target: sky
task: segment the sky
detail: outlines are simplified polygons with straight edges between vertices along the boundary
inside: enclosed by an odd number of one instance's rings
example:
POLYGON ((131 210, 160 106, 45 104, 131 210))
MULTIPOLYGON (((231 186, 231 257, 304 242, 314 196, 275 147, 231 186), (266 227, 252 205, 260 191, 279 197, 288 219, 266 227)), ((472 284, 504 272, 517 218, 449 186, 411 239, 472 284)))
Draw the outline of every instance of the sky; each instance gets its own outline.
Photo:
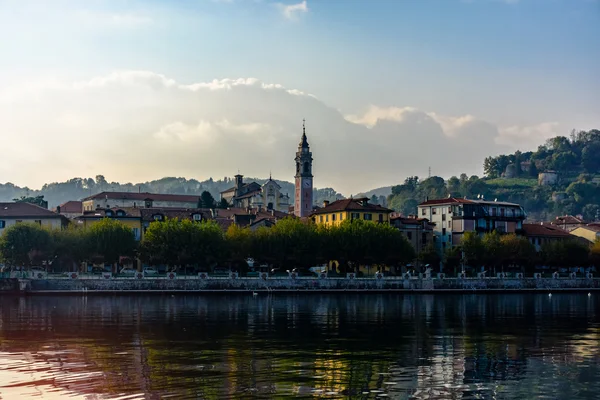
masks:
POLYGON ((140 182, 170 176, 214 180, 237 173, 292 181, 295 169, 293 159, 301 134, 303 117, 314 160, 315 187, 332 187, 346 195, 402 182, 406 176, 432 174, 447 178, 462 173, 481 175, 484 157, 508 152, 534 150, 549 137, 600 127, 600 0, 177 0, 0 0, 0 133, 3 153, 0 159, 0 181, 38 189, 43 183, 104 174, 109 181, 140 182))

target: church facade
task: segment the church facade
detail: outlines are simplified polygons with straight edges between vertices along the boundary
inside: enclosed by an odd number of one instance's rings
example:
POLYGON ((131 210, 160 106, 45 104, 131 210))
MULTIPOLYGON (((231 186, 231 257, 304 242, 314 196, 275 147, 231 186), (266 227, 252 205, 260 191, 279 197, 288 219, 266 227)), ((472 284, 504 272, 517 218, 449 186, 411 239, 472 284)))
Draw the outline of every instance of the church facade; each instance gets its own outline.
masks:
POLYGON ((235 186, 222 192, 221 193, 221 198, 226 200, 232 207, 239 208, 251 208, 272 210, 288 212, 290 204, 289 195, 281 193, 281 186, 270 177, 268 181, 261 185, 256 182, 244 183, 243 176, 238 174, 234 178, 235 186))

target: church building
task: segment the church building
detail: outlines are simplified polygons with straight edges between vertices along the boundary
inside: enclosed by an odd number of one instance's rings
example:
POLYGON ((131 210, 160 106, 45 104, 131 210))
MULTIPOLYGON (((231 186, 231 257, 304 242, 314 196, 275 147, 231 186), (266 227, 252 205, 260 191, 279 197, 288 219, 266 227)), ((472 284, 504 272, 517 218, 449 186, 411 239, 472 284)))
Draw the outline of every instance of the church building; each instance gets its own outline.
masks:
POLYGON ((244 183, 242 175, 239 174, 234 176, 235 182, 235 186, 222 192, 221 193, 221 198, 226 200, 232 207, 240 208, 264 209, 288 212, 290 203, 288 194, 281 194, 281 186, 270 177, 263 185, 254 182, 244 183))

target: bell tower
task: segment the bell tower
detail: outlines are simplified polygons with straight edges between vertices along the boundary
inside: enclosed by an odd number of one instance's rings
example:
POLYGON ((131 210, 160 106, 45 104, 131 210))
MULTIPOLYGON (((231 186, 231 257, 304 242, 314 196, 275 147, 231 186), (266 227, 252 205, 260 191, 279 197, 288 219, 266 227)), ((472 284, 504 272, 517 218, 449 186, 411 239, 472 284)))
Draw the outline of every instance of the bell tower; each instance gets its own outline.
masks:
POLYGON ((305 120, 303 120, 303 131, 301 140, 298 146, 295 159, 296 166, 295 185, 295 191, 294 214, 299 217, 306 217, 312 212, 313 198, 313 186, 312 163, 313 159, 310 150, 305 131, 305 120))

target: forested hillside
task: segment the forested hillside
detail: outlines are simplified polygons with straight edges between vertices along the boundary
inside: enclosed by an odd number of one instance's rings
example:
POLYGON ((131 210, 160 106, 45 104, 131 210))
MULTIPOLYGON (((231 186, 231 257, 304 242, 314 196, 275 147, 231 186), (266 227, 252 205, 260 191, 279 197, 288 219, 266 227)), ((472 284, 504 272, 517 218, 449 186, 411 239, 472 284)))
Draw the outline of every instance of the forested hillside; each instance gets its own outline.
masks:
POLYGON ((475 198, 480 195, 487 199, 495 199, 522 204, 532 220, 548 220, 560 215, 570 214, 575 215, 581 214, 588 221, 596 220, 600 214, 600 130, 571 132, 570 137, 556 137, 548 140, 534 152, 523 153, 518 151, 512 154, 486 158, 484 162, 485 177, 462 175, 458 177, 451 177, 446 181, 438 176, 421 180, 417 177, 408 177, 403 184, 392 186, 392 193, 388 198, 388 206, 407 215, 415 213, 417 204, 427 198, 437 198, 449 196, 475 198), (554 171, 558 179, 555 183, 543 185, 538 182, 538 173, 554 171))
MULTIPOLYGON (((220 180, 209 179, 204 181, 174 177, 169 177, 142 183, 130 183, 108 182, 103 175, 98 175, 94 178, 74 178, 64 182, 57 182, 46 184, 39 190, 33 190, 26 187, 20 187, 10 183, 0 184, 0 201, 10 201, 24 197, 31 197, 44 196, 44 200, 48 202, 48 206, 52 208, 69 200, 78 200, 99 192, 106 191, 147 192, 154 193, 187 194, 199 195, 204 191, 210 192, 216 199, 220 199, 220 192, 233 186, 233 178, 226 177, 220 180)), ((331 188, 317 188, 314 195, 316 203, 320 203, 324 200, 333 200, 344 197, 331 188)), ((288 193, 292 199, 294 193, 294 184, 286 181, 277 181, 282 188, 282 193, 288 193)), ((255 181, 261 184, 265 183, 267 179, 244 178, 245 182, 255 181)))

